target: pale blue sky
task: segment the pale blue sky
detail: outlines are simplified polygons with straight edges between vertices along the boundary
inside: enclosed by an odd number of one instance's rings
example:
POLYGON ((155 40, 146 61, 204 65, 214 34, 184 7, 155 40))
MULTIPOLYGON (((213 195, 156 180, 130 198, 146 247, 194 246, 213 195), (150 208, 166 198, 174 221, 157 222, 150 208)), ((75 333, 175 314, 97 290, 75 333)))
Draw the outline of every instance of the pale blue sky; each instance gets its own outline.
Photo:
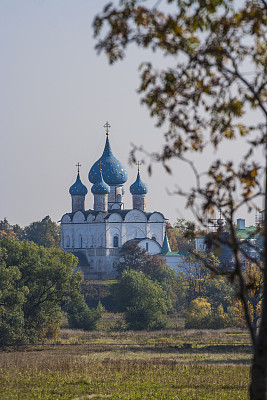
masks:
MULTIPOLYGON (((112 126, 110 137, 113 153, 127 167, 129 178, 126 184, 125 207, 132 207, 129 187, 136 177, 136 168, 127 165, 131 143, 141 144, 150 151, 159 149, 163 142, 163 131, 156 128, 146 109, 140 105, 140 100, 136 90, 138 86, 138 66, 141 61, 152 60, 160 66, 168 61, 144 51, 130 49, 126 60, 113 66, 109 65, 104 55, 97 56, 94 48, 95 42, 92 37, 92 19, 107 1, 63 0, 0 0, 0 88, 1 176, 0 219, 7 217, 10 222, 25 225, 49 215, 57 222, 65 212, 71 211, 71 203, 68 191, 76 176, 76 164, 78 160, 82 165, 81 176, 89 191, 86 202, 86 208, 93 208, 93 198, 90 191, 91 187, 87 177, 90 167, 102 153, 105 140, 104 124, 108 120, 112 126)), ((145 166, 141 171, 143 180, 149 185, 147 207, 149 211, 160 210, 172 222, 178 217, 192 218, 190 212, 184 209, 184 200, 176 196, 169 196, 166 189, 173 190, 176 184, 182 187, 193 186, 193 177, 187 167, 176 161, 171 164, 174 172, 171 177, 159 166, 155 166, 153 175, 148 177, 145 166)), ((199 169, 206 165, 202 158, 198 158, 199 169)), ((228 157, 236 155, 237 148, 232 147, 228 157)), ((247 219, 249 223, 254 223, 254 214, 247 219)))

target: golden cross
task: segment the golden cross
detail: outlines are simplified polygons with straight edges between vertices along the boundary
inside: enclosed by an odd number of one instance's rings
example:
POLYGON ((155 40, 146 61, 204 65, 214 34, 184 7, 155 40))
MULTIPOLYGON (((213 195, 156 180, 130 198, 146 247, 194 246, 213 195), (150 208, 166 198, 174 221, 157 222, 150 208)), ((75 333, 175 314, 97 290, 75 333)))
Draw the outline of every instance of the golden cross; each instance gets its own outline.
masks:
POLYGON ((108 137, 109 133, 109 129, 111 126, 108 122, 108 120, 104 126, 105 129, 106 127, 106 134, 108 137))
POLYGON ((80 165, 79 161, 76 165, 77 168, 78 166, 78 174, 80 171, 81 163, 80 165))
POLYGON ((138 166, 138 173, 140 170, 140 165, 143 163, 139 161, 135 164, 138 166))
POLYGON ((102 161, 100 161, 100 172, 102 172, 102 165, 103 165, 102 161))

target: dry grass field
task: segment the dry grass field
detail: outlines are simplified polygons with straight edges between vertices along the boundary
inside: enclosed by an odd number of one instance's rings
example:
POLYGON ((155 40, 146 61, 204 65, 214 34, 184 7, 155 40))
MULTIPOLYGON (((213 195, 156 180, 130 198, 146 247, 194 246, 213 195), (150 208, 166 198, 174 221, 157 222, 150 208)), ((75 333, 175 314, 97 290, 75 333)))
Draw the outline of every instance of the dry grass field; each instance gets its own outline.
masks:
POLYGON ((240 329, 227 329, 218 331, 206 330, 179 330, 175 329, 155 332, 90 332, 62 330, 57 341, 0 353, 0 400, 67 399, 78 400, 106 398, 111 399, 137 400, 156 399, 217 400, 222 399, 229 400, 248 399, 247 392, 249 380, 249 368, 251 357, 251 348, 248 332, 240 329))

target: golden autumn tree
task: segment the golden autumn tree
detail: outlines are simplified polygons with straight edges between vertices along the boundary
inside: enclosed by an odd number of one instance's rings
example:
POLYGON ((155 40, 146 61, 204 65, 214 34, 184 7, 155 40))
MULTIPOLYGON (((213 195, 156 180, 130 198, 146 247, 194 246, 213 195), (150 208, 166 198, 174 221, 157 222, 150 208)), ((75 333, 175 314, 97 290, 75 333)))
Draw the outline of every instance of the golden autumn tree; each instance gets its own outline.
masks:
MULTIPOLYGON (((258 265, 254 263, 246 262, 244 272, 244 276, 246 283, 248 297, 248 301, 249 311, 255 330, 257 330, 259 326, 262 313, 263 299, 263 271, 258 265)), ((234 302, 233 306, 234 310, 239 322, 239 325, 244 326, 246 325, 246 322, 242 305, 238 297, 234 302)))
MULTIPOLYGON (((251 375, 250 399, 265 400, 267 395, 267 287, 263 288, 263 308, 259 330, 256 333, 249 309, 249 290, 242 268, 242 255, 259 266, 257 258, 250 256, 242 246, 235 229, 234 220, 237 210, 244 204, 251 208, 254 200, 260 196, 265 196, 265 221, 267 220, 267 204, 265 192, 260 177, 262 173, 266 174, 267 91, 267 0, 243 0, 236 2, 229 0, 171 0, 161 1, 151 4, 144 0, 121 0, 118 5, 107 4, 94 21, 94 32, 98 40, 96 47, 98 52, 105 52, 111 64, 126 57, 127 47, 131 44, 154 51, 171 60, 168 66, 157 71, 150 62, 142 64, 139 91, 142 103, 148 107, 151 116, 155 118, 157 125, 166 127, 166 144, 154 157, 169 170, 168 161, 172 158, 184 159, 191 166, 196 178, 196 186, 189 192, 187 204, 193 211, 199 222, 205 225, 205 221, 217 210, 221 211, 222 217, 228 224, 229 238, 218 235, 209 236, 210 241, 230 247, 233 254, 233 268, 228 273, 237 286, 254 347, 254 358, 251 375), (238 166, 231 160, 223 162, 219 159, 211 163, 208 173, 208 180, 203 184, 197 170, 190 159, 190 155, 203 151, 207 144, 218 150, 222 141, 229 141, 238 138, 246 141, 250 147, 238 166), (265 156, 265 166, 258 158, 254 157, 254 150, 261 148, 265 156), (247 110, 256 110, 257 114, 247 122, 244 117, 247 110)), ((263 251, 265 256, 267 247, 267 226, 265 222, 264 231, 265 242, 263 251)), ((266 256, 263 271, 265 282, 267 279, 266 256)), ((221 273, 210 266, 214 273, 221 273)))

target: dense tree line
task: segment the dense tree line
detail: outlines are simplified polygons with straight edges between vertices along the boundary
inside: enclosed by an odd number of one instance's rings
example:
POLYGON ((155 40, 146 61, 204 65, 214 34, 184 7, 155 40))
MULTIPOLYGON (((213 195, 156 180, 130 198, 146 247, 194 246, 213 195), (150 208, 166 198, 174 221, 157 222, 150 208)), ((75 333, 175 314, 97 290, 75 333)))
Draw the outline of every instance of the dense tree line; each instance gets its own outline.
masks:
POLYGON ((80 285, 84 277, 79 273, 72 273, 77 264, 77 259, 71 254, 55 248, 45 248, 27 240, 20 241, 10 237, 6 237, 0 240, 0 347, 36 342, 47 337, 56 337, 60 328, 62 317, 62 310, 66 311, 71 328, 93 329, 100 316, 97 312, 88 308, 81 293, 80 285))
POLYGON ((46 247, 53 247, 60 248, 60 226, 55 223, 49 216, 47 216, 40 221, 34 222, 23 228, 16 224, 14 225, 10 224, 6 218, 0 221, 0 238, 8 237, 20 240, 25 240, 32 241, 38 245, 46 247))
MULTIPOLYGON (((240 301, 236 294, 235 289, 225 277, 212 275, 192 253, 187 256, 187 268, 184 264, 181 272, 177 272, 165 264, 165 260, 157 255, 153 256, 149 254, 135 243, 128 243, 121 250, 121 261, 118 267, 120 274, 118 282, 113 284, 97 285, 90 283, 85 283, 83 288, 86 300, 90 306, 96 306, 99 301, 104 304, 107 311, 118 312, 123 312, 127 329, 158 329, 168 326, 167 314, 176 314, 185 318, 185 328, 205 328, 218 329, 231 326, 245 326, 245 320, 240 301)), ((256 316, 260 316, 262 285, 257 292, 251 291, 251 313, 256 309, 256 316)), ((248 264, 246 268, 247 280, 255 279, 256 267, 248 264)), ((215 266, 219 261, 213 254, 205 254, 215 266)))
MULTIPOLYGON (((55 248, 45 248, 29 241, 20 241, 6 236, 0 240, 0 347, 36 342, 42 339, 57 336, 62 322, 63 312, 67 315, 69 327, 90 330, 95 329, 103 309, 100 302, 104 303, 110 311, 124 313, 126 329, 160 329, 166 327, 168 323, 167 314, 176 313, 185 318, 185 327, 190 328, 210 328, 215 329, 235 325, 244 326, 244 318, 242 308, 233 288, 223 277, 212 276, 199 262, 191 260, 190 269, 186 272, 177 273, 163 262, 162 257, 150 255, 136 244, 126 245, 122 250, 121 262, 119 266, 120 274, 118 282, 104 286, 106 290, 94 291, 90 289, 95 285, 84 283, 81 273, 73 273, 78 260, 71 254, 55 248)), ((250 311, 257 324, 262 304, 262 285, 255 291, 252 284, 250 293, 251 305, 250 311)), ((246 269, 247 281, 260 280, 261 271, 254 265, 249 264, 246 269)))

